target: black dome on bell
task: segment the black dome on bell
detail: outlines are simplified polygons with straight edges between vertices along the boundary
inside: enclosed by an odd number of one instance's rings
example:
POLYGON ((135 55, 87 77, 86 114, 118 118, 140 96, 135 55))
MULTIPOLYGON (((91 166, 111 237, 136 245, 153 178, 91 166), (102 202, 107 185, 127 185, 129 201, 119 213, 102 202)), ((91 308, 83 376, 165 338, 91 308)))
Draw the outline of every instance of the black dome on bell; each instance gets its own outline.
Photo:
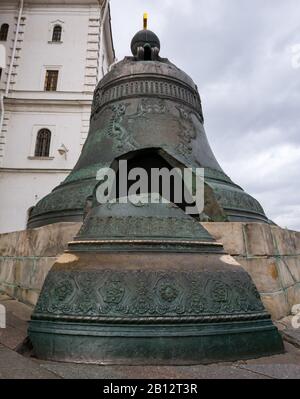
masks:
POLYGON ((147 29, 144 29, 140 31, 136 33, 136 34, 133 38, 131 44, 131 50, 133 55, 136 56, 138 51, 139 46, 140 47, 144 47, 143 48, 148 45, 152 48, 158 48, 159 51, 160 49, 160 41, 157 35, 153 32, 147 29))

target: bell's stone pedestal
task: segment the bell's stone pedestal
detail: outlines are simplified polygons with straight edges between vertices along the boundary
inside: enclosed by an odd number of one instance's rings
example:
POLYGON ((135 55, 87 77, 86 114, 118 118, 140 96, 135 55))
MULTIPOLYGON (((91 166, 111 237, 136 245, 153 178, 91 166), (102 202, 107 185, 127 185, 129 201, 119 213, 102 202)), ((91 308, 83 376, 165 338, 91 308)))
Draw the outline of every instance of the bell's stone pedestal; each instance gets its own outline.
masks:
POLYGON ((80 228, 81 223, 59 223, 40 228, 29 230, 19 231, 0 235, 0 291, 6 293, 11 297, 32 306, 35 306, 45 279, 49 271, 55 262, 58 255, 63 253, 67 246, 67 244, 76 234, 80 228))
MULTIPOLYGON (((292 306, 300 303, 300 232, 290 231, 279 227, 256 223, 202 223, 207 231, 218 241, 222 242, 226 252, 238 261, 251 276, 260 294, 265 307, 275 321, 290 315, 292 306)), ((67 247, 68 242, 73 239, 81 227, 81 223, 59 223, 39 228, 0 235, 0 291, 6 293, 22 302, 35 306, 46 276, 48 272, 57 259, 57 255, 62 254, 67 247)))

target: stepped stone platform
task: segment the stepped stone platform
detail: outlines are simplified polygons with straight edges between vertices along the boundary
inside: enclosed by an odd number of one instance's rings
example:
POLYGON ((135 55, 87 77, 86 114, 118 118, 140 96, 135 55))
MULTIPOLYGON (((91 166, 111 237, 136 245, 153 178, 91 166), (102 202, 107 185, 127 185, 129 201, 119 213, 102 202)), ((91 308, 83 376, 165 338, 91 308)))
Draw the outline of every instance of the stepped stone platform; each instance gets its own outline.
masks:
MULTIPOLYGON (((266 308, 272 316, 273 320, 278 320, 289 316, 294 305, 300 304, 300 233, 261 223, 203 223, 203 225, 216 240, 222 242, 226 251, 238 261, 251 276, 257 287, 266 308)), ((44 281, 47 274, 59 255, 63 253, 69 241, 71 241, 81 227, 81 223, 59 223, 39 228, 0 235, 0 290, 23 303, 30 305, 35 305, 44 281)))

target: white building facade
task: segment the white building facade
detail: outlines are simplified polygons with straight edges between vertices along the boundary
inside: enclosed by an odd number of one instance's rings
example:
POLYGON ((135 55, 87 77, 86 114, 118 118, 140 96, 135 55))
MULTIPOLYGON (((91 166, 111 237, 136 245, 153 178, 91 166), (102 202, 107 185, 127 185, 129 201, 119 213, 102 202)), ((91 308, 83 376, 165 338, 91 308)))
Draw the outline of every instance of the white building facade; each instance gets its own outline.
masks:
POLYGON ((0 123, 0 233, 26 229, 29 209, 67 177, 78 159, 88 133, 91 104, 96 84, 108 70, 115 58, 111 30, 109 1, 105 0, 20 0, 0 0, 0 44, 6 48, 6 57, 5 68, 0 69, 1 118, 0 123))

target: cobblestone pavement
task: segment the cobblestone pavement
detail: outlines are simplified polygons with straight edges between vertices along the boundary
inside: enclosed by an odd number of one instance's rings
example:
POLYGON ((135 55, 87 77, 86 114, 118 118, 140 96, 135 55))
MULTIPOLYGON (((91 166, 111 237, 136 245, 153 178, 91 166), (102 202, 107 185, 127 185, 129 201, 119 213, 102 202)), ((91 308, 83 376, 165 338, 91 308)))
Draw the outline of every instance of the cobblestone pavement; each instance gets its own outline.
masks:
POLYGON ((129 378, 138 379, 144 378, 151 379, 159 379, 163 378, 174 379, 214 379, 218 378, 225 379, 281 379, 300 378, 300 329, 296 330, 291 327, 291 318, 284 319, 277 324, 285 340, 286 353, 271 357, 232 363, 217 364, 206 366, 201 365, 187 366, 105 366, 59 363, 55 362, 41 361, 32 357, 28 353, 22 354, 22 345, 27 335, 27 323, 32 312, 31 308, 4 295, 0 295, 0 304, 5 306, 7 314, 7 324, 6 329, 0 329, 0 379, 92 379, 125 379, 129 378))

